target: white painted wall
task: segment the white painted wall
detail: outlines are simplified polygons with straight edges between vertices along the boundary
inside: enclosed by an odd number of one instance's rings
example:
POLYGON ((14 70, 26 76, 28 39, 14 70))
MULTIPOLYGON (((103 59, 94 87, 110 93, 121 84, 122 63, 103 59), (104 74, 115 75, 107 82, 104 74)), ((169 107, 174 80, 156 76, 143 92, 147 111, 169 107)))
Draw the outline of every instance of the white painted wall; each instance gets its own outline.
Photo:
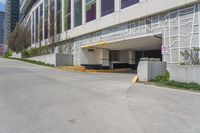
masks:
POLYGON ((56 66, 72 66, 73 64, 73 57, 72 55, 62 54, 50 54, 46 55, 39 56, 28 58, 28 59, 42 62, 48 64, 50 64, 56 66))
POLYGON ((28 58, 28 59, 36 61, 45 62, 43 63, 50 64, 56 66, 56 59, 55 54, 48 54, 50 55, 45 55, 39 56, 28 58))
POLYGON ((199 79, 200 71, 200 66, 198 65, 186 65, 172 64, 168 64, 168 70, 170 74, 170 80, 177 81, 177 82, 192 83, 196 83, 200 84, 200 77, 199 79))
POLYGON ((105 49, 92 49, 94 50, 93 52, 89 52, 88 49, 82 49, 81 52, 81 64, 96 65, 109 66, 109 50, 105 49))
POLYGON ((100 65, 101 64, 100 60, 101 54, 101 50, 99 49, 94 49, 94 51, 93 52, 89 52, 88 49, 81 49, 81 57, 80 55, 81 59, 81 64, 85 64, 96 65, 100 65))

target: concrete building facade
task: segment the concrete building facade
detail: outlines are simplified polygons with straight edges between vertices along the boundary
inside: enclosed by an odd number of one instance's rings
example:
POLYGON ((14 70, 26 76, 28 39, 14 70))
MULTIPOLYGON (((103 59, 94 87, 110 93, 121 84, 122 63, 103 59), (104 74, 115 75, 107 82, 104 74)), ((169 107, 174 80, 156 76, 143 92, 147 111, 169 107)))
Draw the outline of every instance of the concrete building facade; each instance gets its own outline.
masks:
POLYGON ((8 39, 10 35, 14 29, 16 25, 16 23, 20 22, 19 21, 19 0, 6 0, 5 11, 4 29, 4 44, 7 44, 8 39))
POLYGON ((151 57, 160 58, 164 61, 170 63, 178 63, 182 61, 181 51, 194 47, 200 47, 200 2, 197 0, 180 0, 176 1, 168 0, 92 0, 39 0, 32 5, 30 10, 26 17, 25 21, 30 23, 32 38, 32 47, 45 46, 51 44, 51 35, 55 35, 55 44, 53 44, 57 52, 62 53, 72 54, 73 56, 74 65, 82 65, 88 68, 97 69, 119 68, 128 67, 136 67, 141 57, 151 57))
POLYGON ((4 25, 3 27, 4 24, 4 21, 5 13, 0 11, 0 44, 3 44, 4 32, 4 28, 3 30, 4 25))

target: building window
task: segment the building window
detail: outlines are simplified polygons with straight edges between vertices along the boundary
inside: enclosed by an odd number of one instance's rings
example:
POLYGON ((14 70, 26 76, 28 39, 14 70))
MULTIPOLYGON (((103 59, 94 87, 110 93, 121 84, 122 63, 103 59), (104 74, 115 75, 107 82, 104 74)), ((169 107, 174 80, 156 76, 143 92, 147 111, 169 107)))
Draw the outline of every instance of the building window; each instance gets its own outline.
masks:
POLYGON ((45 10, 45 16, 44 17, 45 21, 44 19, 45 23, 45 28, 44 26, 45 30, 45 34, 44 32, 45 36, 45 39, 49 38, 48 37, 48 18, 49 14, 48 13, 48 8, 49 4, 48 1, 50 0, 45 0, 45 8, 44 6, 45 10))
POLYGON ((82 24, 82 0, 74 0, 74 27, 76 27, 82 24))
POLYGON ((34 16, 34 12, 32 12, 32 44, 36 43, 35 42, 34 38, 35 36, 35 26, 34 25, 35 21, 34 16))
POLYGON ((139 3, 139 0, 121 0, 121 9, 128 7, 135 4, 139 3))
POLYGON ((35 14, 36 12, 36 44, 38 41, 38 37, 39 33, 38 28, 39 30, 39 23, 38 19, 39 21, 38 14, 38 9, 37 7, 35 14))
POLYGON ((104 16, 114 12, 114 4, 115 6, 114 0, 101 0, 101 16, 104 16))
POLYGON ((96 0, 86 0, 86 22, 89 22, 96 19, 96 0))
POLYGON ((43 39, 43 2, 40 6, 40 29, 39 27, 40 31, 40 41, 44 40, 43 39))
POLYGON ((50 33, 50 37, 54 36, 55 34, 55 5, 54 0, 51 0, 50 7, 50 28, 49 26, 50 30, 49 28, 50 33))
POLYGON ((70 29, 71 29, 71 0, 65 0, 64 5, 64 30, 66 31, 70 29))
POLYGON ((57 23, 56 27, 57 33, 58 34, 62 32, 62 0, 57 0, 57 11, 56 15, 57 19, 57 23))

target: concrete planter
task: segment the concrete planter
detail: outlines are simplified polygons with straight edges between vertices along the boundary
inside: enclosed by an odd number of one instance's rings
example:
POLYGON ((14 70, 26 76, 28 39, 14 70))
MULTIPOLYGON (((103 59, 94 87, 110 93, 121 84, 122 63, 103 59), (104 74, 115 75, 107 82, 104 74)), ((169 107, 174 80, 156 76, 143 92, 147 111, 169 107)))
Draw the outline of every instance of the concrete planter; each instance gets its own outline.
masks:
POLYGON ((28 58, 27 59, 38 61, 45 62, 43 63, 50 64, 56 66, 72 66, 73 64, 73 55, 65 54, 48 54, 50 55, 45 55, 39 56, 28 58))
POLYGON ((170 80, 177 81, 177 82, 192 83, 192 82, 200 84, 200 65, 185 65, 173 64, 169 64, 168 66, 168 70, 170 74, 170 80))
POLYGON ((158 76, 164 74, 162 73, 166 72, 167 68, 166 70, 167 67, 165 66, 167 66, 165 62, 157 61, 140 61, 138 67, 137 72, 139 80, 139 81, 146 82, 147 82, 153 79, 158 76))

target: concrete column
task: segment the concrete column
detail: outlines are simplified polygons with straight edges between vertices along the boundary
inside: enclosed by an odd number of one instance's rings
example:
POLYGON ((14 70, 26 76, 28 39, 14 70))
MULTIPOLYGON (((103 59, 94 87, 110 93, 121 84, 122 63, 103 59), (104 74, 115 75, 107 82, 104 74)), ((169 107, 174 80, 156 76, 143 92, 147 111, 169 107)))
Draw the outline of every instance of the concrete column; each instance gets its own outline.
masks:
POLYGON ((121 8, 121 5, 120 7, 121 3, 121 0, 115 0, 115 12, 119 12, 121 8))
POLYGON ((136 64, 135 51, 129 51, 129 64, 131 65, 135 65, 136 64))
POLYGON ((96 19, 100 19, 101 17, 101 0, 96 0, 96 19))
POLYGON ((82 25, 86 23, 86 0, 82 0, 82 25))
POLYGON ((100 59, 100 63, 101 63, 103 67, 109 68, 109 50, 107 49, 101 49, 101 52, 100 57, 101 55, 100 59))
POLYGON ((71 29, 75 28, 74 27, 74 0, 71 0, 71 29))

